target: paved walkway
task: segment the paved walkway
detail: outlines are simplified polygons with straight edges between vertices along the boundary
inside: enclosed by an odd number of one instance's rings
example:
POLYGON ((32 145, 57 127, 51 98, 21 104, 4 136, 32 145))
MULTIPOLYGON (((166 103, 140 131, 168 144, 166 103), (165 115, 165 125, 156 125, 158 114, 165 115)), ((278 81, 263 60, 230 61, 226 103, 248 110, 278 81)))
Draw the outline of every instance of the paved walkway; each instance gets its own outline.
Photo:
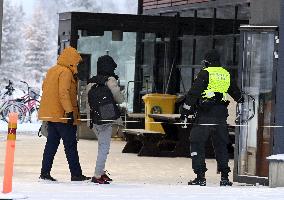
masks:
MULTIPOLYGON (((183 157, 173 158, 147 157, 139 157, 135 154, 125 154, 121 153, 125 143, 124 141, 112 141, 110 154, 106 165, 107 169, 116 183, 139 184, 149 184, 153 183, 158 184, 182 184, 186 185, 189 180, 195 177, 191 169, 191 158, 181 158, 183 157)), ((16 146, 14 170, 14 180, 22 182, 37 181, 41 166, 42 155, 46 139, 44 137, 40 138, 35 135, 24 135, 19 134, 17 137, 16 146)), ((79 140, 78 147, 80 157, 80 161, 84 174, 92 177, 94 169, 97 152, 97 141, 93 140, 79 140)), ((61 143, 59 149, 56 155, 51 175, 61 181, 66 182, 70 180, 70 175, 62 144, 61 143)), ((207 179, 207 183, 214 184, 218 184, 220 175, 216 173, 216 161, 212 159, 207 159, 207 165, 208 171, 206 175, 207 179)), ((5 140, 6 136, 0 133, 0 176, 2 181, 3 176, 3 172, 5 149, 6 144, 5 140)), ((233 162, 231 159, 230 163, 231 169, 233 165, 233 162)))

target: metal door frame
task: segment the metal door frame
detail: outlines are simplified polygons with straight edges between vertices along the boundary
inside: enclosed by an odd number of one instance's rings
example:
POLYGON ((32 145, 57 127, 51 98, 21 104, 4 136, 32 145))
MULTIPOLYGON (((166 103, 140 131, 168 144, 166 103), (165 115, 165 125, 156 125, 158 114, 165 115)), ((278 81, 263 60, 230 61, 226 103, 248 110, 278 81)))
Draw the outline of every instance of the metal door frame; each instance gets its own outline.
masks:
MULTIPOLYGON (((244 45, 244 33, 247 32, 256 33, 267 32, 271 32, 275 33, 274 51, 273 66, 272 83, 273 81, 272 97, 273 95, 274 99, 272 106, 274 110, 275 109, 276 101, 276 78, 278 62, 278 57, 277 59, 278 52, 279 34, 278 30, 278 26, 256 26, 246 25, 240 27, 240 47, 239 52, 240 50, 240 54, 239 62, 241 65, 239 68, 239 83, 241 83, 243 65, 243 61, 244 57, 241 55, 243 55, 244 45)), ((235 143, 234 161, 234 165, 233 180, 236 182, 251 184, 255 184, 258 183, 262 185, 268 185, 269 181, 268 177, 251 176, 247 175, 240 175, 238 174, 239 154, 239 142, 240 128, 236 128, 235 143)), ((275 123, 275 112, 272 112, 271 118, 271 122, 275 123)), ((273 132, 272 134, 270 144, 271 153, 272 153, 273 141, 273 132)))

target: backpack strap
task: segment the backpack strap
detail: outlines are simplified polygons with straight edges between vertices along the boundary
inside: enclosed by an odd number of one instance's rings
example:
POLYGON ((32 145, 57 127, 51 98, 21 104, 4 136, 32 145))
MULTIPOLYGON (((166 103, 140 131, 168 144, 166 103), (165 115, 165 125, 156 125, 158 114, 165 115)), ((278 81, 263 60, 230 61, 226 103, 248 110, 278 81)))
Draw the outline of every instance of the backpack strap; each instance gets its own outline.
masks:
POLYGON ((93 127, 94 122, 93 121, 94 116, 94 112, 93 108, 90 108, 90 129, 94 128, 93 127))

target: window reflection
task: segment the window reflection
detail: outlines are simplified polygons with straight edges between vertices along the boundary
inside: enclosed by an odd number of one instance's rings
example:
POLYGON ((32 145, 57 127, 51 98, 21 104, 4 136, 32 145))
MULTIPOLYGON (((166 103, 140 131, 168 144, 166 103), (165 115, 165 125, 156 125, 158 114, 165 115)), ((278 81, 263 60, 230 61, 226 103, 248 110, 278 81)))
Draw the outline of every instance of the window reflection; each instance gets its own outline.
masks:
MULTIPOLYGON (((126 32, 123 33, 123 41, 112 41, 112 31, 105 31, 103 36, 94 36, 80 37, 78 41, 78 52, 86 54, 91 54, 91 76, 96 75, 97 69, 97 58, 103 55, 108 54, 113 57, 118 66, 116 72, 120 79, 120 85, 122 89, 127 87, 127 83, 130 81, 134 81, 135 63, 136 41, 136 33, 132 33, 126 32)), ((129 100, 122 105, 127 107, 129 111, 133 111, 133 93, 129 92, 130 96, 127 98, 129 100)), ((134 84, 129 84, 129 90, 133 92, 134 84)))
MULTIPOLYGON (((244 36, 245 39, 244 44, 244 56, 243 77, 242 81, 243 89, 246 93, 251 95, 255 100, 255 116, 247 123, 245 123, 246 126, 240 128, 240 133, 239 162, 239 174, 244 175, 268 176, 268 164, 265 158, 270 155, 270 151, 269 146, 272 129, 264 126, 270 126, 273 122, 271 117, 272 109, 272 101, 274 97, 272 95, 273 83, 272 85, 274 43, 274 33, 245 33, 244 36)), ((251 99, 247 99, 242 110, 243 116, 243 120, 251 115, 253 103, 251 99)))

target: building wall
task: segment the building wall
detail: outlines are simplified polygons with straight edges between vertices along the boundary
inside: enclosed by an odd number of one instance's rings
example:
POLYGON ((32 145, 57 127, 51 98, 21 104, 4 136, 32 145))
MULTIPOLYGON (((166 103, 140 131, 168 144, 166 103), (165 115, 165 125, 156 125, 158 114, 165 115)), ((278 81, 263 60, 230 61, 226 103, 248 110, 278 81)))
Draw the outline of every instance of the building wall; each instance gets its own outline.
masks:
POLYGON ((146 14, 160 14, 172 12, 183 12, 187 10, 212 8, 223 7, 233 5, 237 5, 248 4, 252 1, 250 0, 142 0, 143 13, 146 14))
POLYGON ((250 24, 253 25, 262 25, 262 26, 266 25, 270 26, 274 25, 278 26, 279 25, 280 15, 280 4, 281 0, 271 0, 268 5, 267 0, 251 0, 251 15, 250 24))
MULTIPOLYGON (((284 53, 284 42, 280 42, 282 41, 280 39, 279 52, 279 62, 277 72, 277 77, 280 77, 277 79, 276 90, 276 102, 277 102, 275 110, 276 110, 275 117, 275 125, 281 127, 275 127, 274 140, 273 154, 283 154, 284 152, 284 136, 283 132, 284 122, 284 108, 283 110, 284 102, 284 89, 283 91, 284 85, 284 79, 281 77, 284 77, 284 57, 282 56, 284 53)), ((281 5, 280 32, 280 38, 284 38, 284 1, 281 1, 281 5)))
POLYGON ((211 0, 143 0, 143 8, 146 9, 160 8, 176 6, 192 4, 197 3, 202 3, 210 1, 211 0))

